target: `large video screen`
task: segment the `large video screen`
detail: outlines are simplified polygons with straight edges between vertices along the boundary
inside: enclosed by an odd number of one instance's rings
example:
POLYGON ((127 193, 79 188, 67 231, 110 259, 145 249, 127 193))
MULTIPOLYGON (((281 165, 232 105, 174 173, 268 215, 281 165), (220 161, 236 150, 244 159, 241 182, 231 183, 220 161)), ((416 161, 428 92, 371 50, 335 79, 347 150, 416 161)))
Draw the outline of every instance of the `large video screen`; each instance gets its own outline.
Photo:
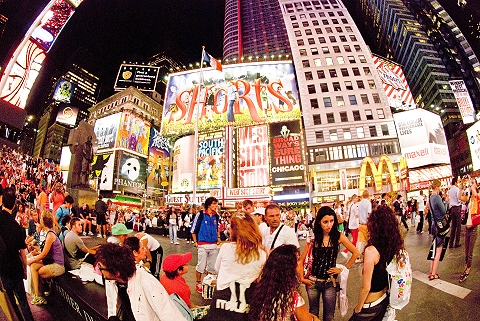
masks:
POLYGON ((161 131, 163 135, 180 135, 194 132, 196 115, 198 115, 198 123, 200 132, 224 128, 226 125, 243 126, 291 120, 301 118, 301 113, 296 81, 292 62, 256 62, 237 65, 223 66, 223 73, 213 70, 198 70, 172 74, 167 85, 166 91, 161 131), (204 87, 199 86, 201 79, 204 87), (199 112, 194 112, 196 105, 199 112))

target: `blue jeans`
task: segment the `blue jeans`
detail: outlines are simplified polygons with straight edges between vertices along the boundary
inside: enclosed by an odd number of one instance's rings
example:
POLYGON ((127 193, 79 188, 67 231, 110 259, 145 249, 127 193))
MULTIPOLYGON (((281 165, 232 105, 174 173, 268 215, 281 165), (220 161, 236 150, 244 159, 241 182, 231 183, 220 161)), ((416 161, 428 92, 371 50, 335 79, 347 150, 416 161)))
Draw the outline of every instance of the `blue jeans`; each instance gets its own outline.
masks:
POLYGON ((20 320, 22 320, 22 316, 20 315, 20 311, 16 303, 16 299, 18 300, 19 304, 23 317, 25 321, 34 321, 27 299, 25 291, 24 284, 23 280, 17 280, 2 276, 1 280, 12 305, 14 309, 20 320))
POLYGON ((309 303, 310 310, 309 312, 319 317, 320 294, 322 294, 323 308, 323 316, 322 320, 327 321, 334 321, 334 316, 336 301, 336 294, 337 290, 332 281, 327 282, 317 281, 311 286, 307 286, 307 292, 309 303))
POLYGON ((178 226, 175 224, 169 224, 169 233, 170 241, 176 243, 177 243, 177 232, 178 226))
POLYGON ((349 321, 382 321, 383 318, 387 309, 387 307, 389 303, 389 298, 387 294, 387 297, 383 300, 379 304, 372 307, 366 308, 362 308, 362 310, 358 313, 354 312, 349 321))

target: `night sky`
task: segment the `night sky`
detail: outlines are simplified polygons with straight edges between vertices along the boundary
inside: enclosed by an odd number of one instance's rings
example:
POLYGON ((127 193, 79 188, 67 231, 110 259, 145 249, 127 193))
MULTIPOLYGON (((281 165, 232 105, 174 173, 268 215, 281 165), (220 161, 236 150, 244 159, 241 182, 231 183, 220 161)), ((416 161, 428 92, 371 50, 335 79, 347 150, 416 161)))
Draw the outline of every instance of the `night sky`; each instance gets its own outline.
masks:
MULTIPOLYGON (((84 0, 60 34, 50 51, 27 104, 27 112, 39 114, 45 106, 41 104, 50 90, 50 80, 53 75, 62 75, 73 61, 79 63, 100 78, 103 83, 98 99, 102 100, 114 93, 113 86, 120 64, 124 61, 142 63, 154 54, 162 52, 183 65, 200 61, 202 44, 212 56, 222 58, 224 0, 84 0)), ((9 18, 2 42, 12 42, 15 37, 11 34, 17 34, 17 43, 28 28, 28 17, 33 18, 47 1, 8 0, 0 5, 0 12, 9 18), (23 15, 16 9, 26 10, 23 15)), ((1 49, 1 60, 8 59, 5 49, 1 49)))

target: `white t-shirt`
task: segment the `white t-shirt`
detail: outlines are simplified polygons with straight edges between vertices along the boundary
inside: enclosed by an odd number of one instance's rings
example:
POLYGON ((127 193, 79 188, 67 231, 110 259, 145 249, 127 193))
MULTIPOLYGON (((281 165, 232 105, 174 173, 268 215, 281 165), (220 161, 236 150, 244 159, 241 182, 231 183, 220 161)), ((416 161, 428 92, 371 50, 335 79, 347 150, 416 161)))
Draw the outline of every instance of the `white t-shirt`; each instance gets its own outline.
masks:
POLYGON ((290 244, 294 245, 298 248, 300 248, 295 230, 283 224, 282 224, 272 233, 270 233, 270 228, 264 230, 262 235, 263 243, 264 247, 268 250, 270 250, 271 246, 276 235, 280 227, 284 225, 282 229, 279 232, 279 234, 275 242, 274 249, 281 245, 286 244, 290 244))
POLYGON ((154 251, 160 247, 160 243, 153 237, 150 235, 145 233, 141 238, 140 241, 147 239, 147 247, 149 251, 154 251))
POLYGON ((422 195, 418 195, 417 198, 417 203, 418 211, 424 211, 425 209, 425 205, 424 200, 422 195))
POLYGON ((215 265, 215 269, 218 273, 217 282, 217 290, 227 289, 232 282, 237 282, 245 285, 249 285, 257 279, 262 269, 267 257, 267 253, 260 249, 260 256, 259 260, 253 261, 247 264, 241 264, 236 261, 236 244, 232 242, 222 244, 219 251, 215 265))
POLYGON ((358 203, 353 203, 355 204, 351 204, 349 212, 349 229, 358 229, 359 225, 358 210, 358 203))

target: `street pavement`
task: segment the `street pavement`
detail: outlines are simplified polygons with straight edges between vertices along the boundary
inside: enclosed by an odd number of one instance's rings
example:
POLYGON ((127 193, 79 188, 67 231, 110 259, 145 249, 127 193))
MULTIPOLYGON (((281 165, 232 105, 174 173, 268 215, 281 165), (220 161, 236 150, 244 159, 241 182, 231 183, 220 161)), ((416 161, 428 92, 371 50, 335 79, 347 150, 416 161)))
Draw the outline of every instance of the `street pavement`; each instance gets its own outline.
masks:
MULTIPOLYGON (((480 251, 479 236, 474 252, 473 263, 470 276, 462 285, 457 281, 464 269, 465 259, 463 243, 463 230, 461 242, 463 247, 447 250, 444 260, 440 264, 438 271, 440 280, 428 281, 428 275, 430 263, 426 258, 431 244, 431 236, 426 232, 418 235, 412 227, 406 232, 405 237, 406 248, 410 255, 414 277, 410 302, 406 307, 397 312, 397 321, 412 320, 431 321, 480 320, 480 276, 479 269, 480 251)), ((209 305, 211 300, 204 300, 195 290, 195 267, 197 260, 197 252, 192 243, 188 243, 183 239, 179 239, 180 245, 171 244, 168 237, 151 234, 159 240, 164 250, 164 256, 173 253, 183 253, 191 251, 194 259, 189 263, 189 272, 184 276, 192 291, 192 302, 198 305, 209 305)), ((348 283, 348 290, 349 309, 345 316, 341 317, 338 308, 335 314, 335 320, 347 320, 351 316, 358 297, 359 288, 361 284, 362 264, 354 264, 351 268, 348 283)), ((105 239, 93 237, 82 237, 87 245, 91 246, 104 242, 105 239)), ((55 316, 49 317, 43 316, 40 321, 58 320, 55 316)), ((346 261, 340 254, 337 262, 343 265, 346 261)), ((303 284, 301 291, 304 298, 308 302, 303 284)), ((306 241, 300 241, 303 250, 306 241)), ((43 307, 49 310, 49 305, 43 307)))

